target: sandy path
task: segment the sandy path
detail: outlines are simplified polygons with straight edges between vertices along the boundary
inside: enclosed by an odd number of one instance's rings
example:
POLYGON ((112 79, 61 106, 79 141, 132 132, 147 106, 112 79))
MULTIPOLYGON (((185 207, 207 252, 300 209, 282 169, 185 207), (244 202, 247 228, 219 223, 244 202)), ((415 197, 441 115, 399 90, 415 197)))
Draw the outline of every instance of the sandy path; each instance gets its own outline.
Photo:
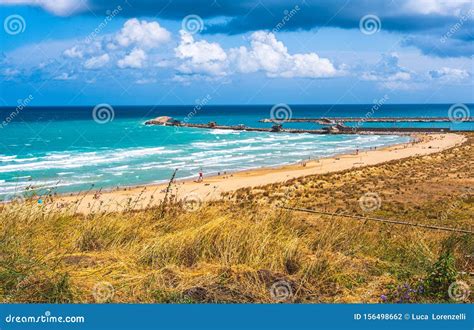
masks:
MULTIPOLYGON (((203 201, 219 199, 222 192, 228 192, 247 187, 254 187, 274 183, 283 182, 297 177, 334 172, 364 166, 373 165, 389 161, 415 156, 431 154, 456 146, 464 142, 466 138, 461 135, 449 133, 444 134, 414 135, 419 141, 415 143, 411 143, 388 147, 377 150, 363 151, 357 155, 353 154, 344 155, 307 162, 305 166, 299 164, 284 166, 277 168, 265 168, 206 178, 200 183, 191 180, 179 181, 173 186, 172 193, 176 195, 178 199, 183 199, 189 203, 189 207, 193 207, 194 203, 199 203, 203 201)), ((119 211, 132 208, 139 209, 159 203, 163 198, 167 184, 153 185, 102 192, 100 194, 92 192, 80 195, 56 197, 53 202, 46 202, 44 207, 64 207, 74 205, 73 209, 81 213, 88 213, 100 211, 119 211)))

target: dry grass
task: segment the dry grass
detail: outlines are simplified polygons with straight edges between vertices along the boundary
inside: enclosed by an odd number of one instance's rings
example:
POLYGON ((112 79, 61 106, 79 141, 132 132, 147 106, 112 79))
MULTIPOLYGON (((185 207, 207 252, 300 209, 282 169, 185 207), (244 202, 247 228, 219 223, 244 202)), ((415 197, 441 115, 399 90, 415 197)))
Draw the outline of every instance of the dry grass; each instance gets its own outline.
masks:
MULTIPOLYGON (((228 195, 225 200, 205 205, 195 212, 187 212, 178 204, 169 205, 162 216, 162 208, 153 208, 143 211, 84 216, 71 214, 67 210, 44 213, 36 203, 6 205, 0 212, 0 298, 6 302, 92 302, 97 300, 97 287, 108 281, 113 287, 113 294, 108 294, 103 301, 128 302, 274 302, 269 292, 270 287, 279 280, 285 280, 293 291, 292 302, 379 302, 381 294, 390 294, 398 284, 412 284, 430 277, 434 264, 444 252, 453 257, 454 277, 469 282, 469 276, 463 273, 473 272, 474 239, 472 235, 456 234, 346 219, 289 212, 276 208, 283 203, 337 212, 364 214, 357 201, 365 192, 376 192, 382 199, 381 208, 368 214, 385 217, 473 230, 474 209, 472 189, 474 181, 472 170, 474 163, 473 134, 464 145, 438 154, 333 174, 308 177, 251 190, 244 189, 228 195)), ((417 301, 448 301, 444 285, 440 291, 418 296, 417 301)))

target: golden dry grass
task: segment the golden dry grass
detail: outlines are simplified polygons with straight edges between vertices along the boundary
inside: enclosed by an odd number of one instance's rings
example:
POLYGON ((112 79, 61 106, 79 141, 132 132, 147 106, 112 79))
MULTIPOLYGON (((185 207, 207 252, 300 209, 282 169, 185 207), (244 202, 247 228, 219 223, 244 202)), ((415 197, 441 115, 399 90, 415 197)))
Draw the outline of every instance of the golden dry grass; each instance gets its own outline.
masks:
MULTIPOLYGON (((63 210, 47 212, 33 202, 5 205, 0 213, 0 298, 5 302, 185 302, 276 302, 269 291, 273 284, 284 279, 294 294, 288 300, 295 302, 379 302, 382 294, 390 295, 399 284, 413 284, 433 277, 435 262, 446 252, 452 257, 455 272, 445 276, 469 282, 469 273, 473 271, 474 240, 472 235, 449 233, 335 217, 320 216, 281 210, 276 206, 284 204, 330 211, 393 218, 422 223, 473 229, 474 212, 472 191, 474 158, 473 147, 474 135, 470 134, 465 144, 442 153, 338 173, 301 178, 282 184, 275 184, 255 189, 243 189, 226 196, 224 200, 203 205, 196 212, 188 212, 178 203, 169 204, 163 215, 159 207, 140 211, 82 216, 63 210), (382 202, 380 208, 368 213, 361 210, 358 200, 367 192, 378 193, 382 202)), ((439 291, 417 296, 416 301, 448 301, 445 284, 437 287, 439 291)))

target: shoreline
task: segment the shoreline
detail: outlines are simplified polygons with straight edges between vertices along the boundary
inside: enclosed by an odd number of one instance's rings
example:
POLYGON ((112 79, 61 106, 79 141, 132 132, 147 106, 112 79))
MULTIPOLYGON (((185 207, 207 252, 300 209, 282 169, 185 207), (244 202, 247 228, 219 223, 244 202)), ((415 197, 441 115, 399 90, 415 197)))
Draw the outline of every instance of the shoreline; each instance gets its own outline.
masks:
MULTIPOLYGON (((170 194, 190 205, 191 211, 202 203, 222 198, 222 194, 230 192, 243 188, 254 188, 274 183, 279 183, 299 177, 329 173, 379 164, 394 160, 426 155, 442 151, 461 144, 467 139, 463 135, 451 133, 444 133, 440 134, 411 134, 412 140, 406 143, 400 143, 374 150, 367 150, 361 149, 358 154, 344 154, 276 167, 264 167, 256 169, 232 172, 228 172, 224 175, 204 177, 203 182, 197 182, 191 178, 174 181, 170 194)), ((60 195, 45 199, 44 207, 50 210, 73 208, 75 213, 88 214, 98 212, 117 212, 129 210, 138 210, 157 205, 163 200, 168 183, 162 183, 128 187, 123 187, 106 190, 98 189, 69 195, 60 195)))
MULTIPOLYGON (((117 191, 159 186, 168 184, 170 177, 167 178, 150 182, 128 185, 124 184, 119 186, 99 187, 92 186, 88 189, 73 191, 58 192, 54 194, 54 198, 62 198, 79 197, 86 193, 98 193, 96 192, 106 193, 117 192, 117 191)), ((334 154, 326 155, 316 159, 317 156, 310 157, 299 161, 293 161, 277 164, 251 167, 247 168, 226 170, 204 173, 204 177, 207 178, 219 177, 218 173, 225 173, 228 175, 232 175, 238 173, 269 169, 267 170, 278 169, 289 166, 298 165, 306 161, 306 163, 323 159, 332 158, 350 154, 347 152, 335 152, 334 154)), ((376 134, 370 134, 362 133, 359 135, 396 135, 400 137, 407 137, 411 140, 407 142, 398 142, 394 144, 389 144, 375 147, 378 151, 386 148, 398 146, 415 142, 423 135, 427 133, 414 133, 408 134, 404 133, 376 134)), ((193 175, 175 179, 174 182, 196 181, 197 175, 193 175)), ((368 147, 360 146, 358 151, 362 152, 370 150, 374 147, 368 147)), ((37 197, 46 197, 46 194, 42 194, 37 197)), ((9 203, 6 201, 2 203, 9 203)))
MULTIPOLYGON (((284 167, 301 165, 303 163, 307 163, 324 159, 328 159, 346 155, 350 155, 349 153, 341 152, 319 158, 309 158, 305 160, 298 161, 265 166, 258 166, 247 168, 212 172, 208 173, 204 173, 204 177, 208 179, 211 178, 218 178, 223 176, 225 174, 218 175, 218 173, 226 173, 225 175, 232 175, 240 173, 262 170, 272 170, 284 168, 284 167)), ((127 189, 151 187, 162 185, 167 185, 169 181, 169 177, 168 179, 161 180, 162 182, 145 183, 136 185, 123 185, 119 187, 99 189, 104 193, 127 189)), ((409 134, 410 141, 376 147, 378 150, 382 150, 386 148, 394 147, 417 142, 417 134, 409 134)), ((191 181, 196 182, 196 175, 176 179, 173 181, 177 183, 191 181)), ((358 152, 364 152, 372 149, 374 147, 365 147, 361 146, 358 152)), ((59 193, 58 196, 68 196, 71 194, 80 194, 81 192, 66 193, 59 193)), ((399 136, 407 136, 407 134, 403 134, 399 136)), ((99 190, 91 190, 95 192, 99 190)), ((394 133, 393 135, 399 135, 394 133)))

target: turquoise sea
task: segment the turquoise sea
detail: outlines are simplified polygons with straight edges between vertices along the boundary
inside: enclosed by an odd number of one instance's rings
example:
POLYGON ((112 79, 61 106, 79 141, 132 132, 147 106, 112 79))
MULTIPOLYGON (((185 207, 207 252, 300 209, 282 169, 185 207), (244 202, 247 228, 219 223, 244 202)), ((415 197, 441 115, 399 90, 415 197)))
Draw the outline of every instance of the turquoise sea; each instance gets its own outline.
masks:
MULTIPOLYGON (((293 163, 310 158, 319 158, 366 148, 384 146, 409 141, 407 136, 367 135, 321 135, 212 130, 155 126, 145 126, 144 122, 148 119, 163 115, 190 122, 201 123, 212 121, 225 125, 271 126, 267 123, 258 123, 259 119, 270 117, 269 112, 272 106, 145 106, 139 107, 113 106, 113 116, 93 119, 93 107, 26 107, 12 117, 15 107, 0 107, 0 118, 10 117, 12 121, 0 127, 0 200, 6 200, 32 191, 41 194, 51 191, 61 193, 95 189, 165 182, 176 168, 178 178, 194 178, 201 168, 206 176, 225 171, 234 171, 293 163)), ((337 106, 321 105, 290 106, 294 117, 339 116, 364 116, 373 105, 341 105, 337 106)), ((372 116, 435 116, 446 117, 449 105, 385 105, 372 116)), ((473 123, 437 123, 437 127, 450 126, 455 129, 474 129, 473 123)), ((376 126, 426 126, 431 124, 400 123, 396 124, 384 123, 376 126)), ((320 128, 318 124, 284 124, 285 127, 320 128)))

